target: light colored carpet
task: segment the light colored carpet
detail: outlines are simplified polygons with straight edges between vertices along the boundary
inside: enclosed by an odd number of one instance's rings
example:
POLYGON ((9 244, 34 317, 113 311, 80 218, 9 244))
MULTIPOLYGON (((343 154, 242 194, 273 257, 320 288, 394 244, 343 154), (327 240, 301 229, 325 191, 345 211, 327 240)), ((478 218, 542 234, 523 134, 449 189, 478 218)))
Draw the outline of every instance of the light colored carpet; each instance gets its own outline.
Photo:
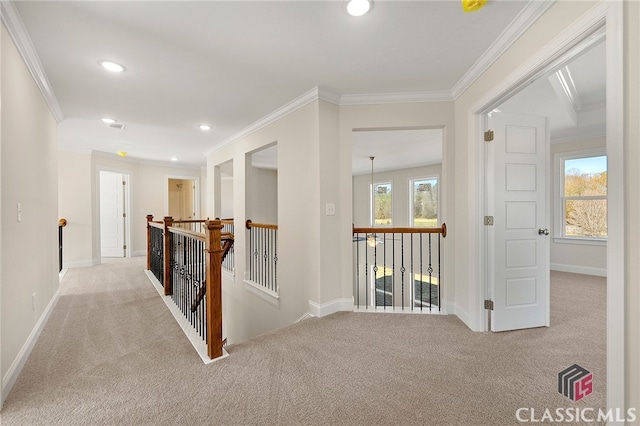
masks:
POLYGON ((560 407, 605 407, 605 278, 553 272, 552 297, 552 327, 503 333, 473 333, 455 316, 341 313, 320 319, 313 318, 228 348, 230 358, 204 366, 143 273, 144 258, 110 261, 97 267, 69 270, 63 281, 61 298, 3 408, 1 421, 3 425, 438 425, 518 425, 514 412, 520 407, 533 407, 537 410, 560 407), (594 373, 594 392, 576 404, 557 392, 557 373, 575 362, 594 373))

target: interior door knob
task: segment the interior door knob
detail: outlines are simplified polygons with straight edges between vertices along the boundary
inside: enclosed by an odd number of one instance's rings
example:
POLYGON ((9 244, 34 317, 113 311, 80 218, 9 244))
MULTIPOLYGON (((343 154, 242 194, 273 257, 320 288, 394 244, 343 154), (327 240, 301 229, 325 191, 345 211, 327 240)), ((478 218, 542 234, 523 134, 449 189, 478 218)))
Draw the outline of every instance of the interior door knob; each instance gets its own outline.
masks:
POLYGON ((541 228, 538 230, 538 234, 541 235, 549 235, 549 230, 545 228, 541 228))

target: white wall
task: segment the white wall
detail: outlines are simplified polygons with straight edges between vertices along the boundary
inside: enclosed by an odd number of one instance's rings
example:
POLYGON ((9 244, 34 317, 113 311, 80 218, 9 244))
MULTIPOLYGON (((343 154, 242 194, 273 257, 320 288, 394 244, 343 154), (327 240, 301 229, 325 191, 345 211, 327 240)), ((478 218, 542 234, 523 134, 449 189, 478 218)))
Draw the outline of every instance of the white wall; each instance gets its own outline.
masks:
MULTIPOLYGON (((247 184, 246 189, 246 204, 247 218, 256 223, 278 224, 278 193, 277 189, 278 181, 278 175, 277 170, 266 169, 247 166, 246 170, 247 174, 246 180, 247 184)), ((227 205, 229 200, 225 200, 227 205)))
POLYGON ((626 96, 625 107, 625 143, 626 161, 625 166, 626 174, 625 178, 626 188, 625 192, 627 227, 625 231, 627 247, 625 262, 628 266, 628 275, 626 279, 626 298, 625 345, 627 349, 625 355, 626 395, 626 406, 640 408, 640 348, 640 281, 640 222, 636 219, 640 217, 640 195, 637 190, 640 186, 640 124, 640 80, 640 27, 640 2, 626 1, 624 5, 625 11, 625 77, 624 84, 626 96))
MULTIPOLYGON (((606 276, 606 259, 607 252, 606 243, 598 245, 581 243, 571 243, 566 240, 551 239, 550 255, 551 269, 561 271, 595 275, 606 276)), ((551 194, 552 205, 551 209, 552 231, 550 235, 554 235, 555 227, 563 224, 555 224, 555 194, 557 181, 559 177, 554 158, 555 154, 594 148, 606 148, 606 138, 601 137, 569 142, 551 144, 551 159, 552 163, 551 172, 551 194)))
POLYGON ((201 168, 193 169, 153 165, 129 159, 95 154, 84 154, 68 152, 58 152, 60 171, 58 176, 59 192, 59 215, 69 220, 64 234, 64 267, 79 267, 99 264, 99 240, 98 177, 100 170, 112 171, 130 175, 131 251, 132 255, 144 255, 146 251, 146 214, 154 214, 154 220, 161 220, 167 213, 168 202, 167 179, 171 176, 192 176, 199 179, 203 174, 201 168))
MULTIPOLYGON (((215 173, 216 166, 233 160, 233 215, 237 224, 234 243, 235 261, 235 277, 224 274, 223 296, 229 317, 225 319, 228 342, 237 342, 292 323, 307 312, 309 288, 318 287, 319 253, 318 229, 319 205, 317 196, 319 183, 318 166, 318 102, 312 102, 294 111, 273 123, 258 130, 221 149, 208 154, 209 188, 219 192, 222 184, 220 173, 215 173), (246 246, 246 232, 241 224, 247 219, 253 219, 246 195, 251 189, 247 169, 251 167, 248 154, 273 143, 278 142, 277 201, 278 247, 278 284, 281 292, 277 301, 257 295, 244 284, 246 246)), ((221 211, 217 197, 213 197, 216 201, 212 207, 211 216, 221 211)))
POLYGON ((3 25, 1 37, 1 124, 1 241, 2 265, 0 277, 0 367, 2 382, 2 401, 6 398, 57 299, 59 286, 58 271, 58 232, 56 139, 57 125, 40 92, 3 25), (21 204, 21 220, 18 220, 17 203, 21 204))
POLYGON ((92 264, 93 238, 92 194, 91 167, 91 155, 87 153, 58 152, 58 210, 60 217, 67 219, 67 224, 63 231, 63 260, 65 268, 92 264))
MULTIPOLYGON (((374 169, 374 180, 376 183, 385 182, 392 182, 392 202, 393 206, 392 215, 393 227, 407 227, 411 226, 410 220, 411 216, 410 208, 412 189, 410 185, 410 180, 424 177, 441 176, 442 169, 442 165, 436 165, 414 168, 410 168, 376 173, 374 169)), ((364 174, 353 177, 353 222, 356 227, 370 227, 370 221, 371 175, 364 174)), ((440 177, 438 186, 442 185, 442 180, 440 177)))

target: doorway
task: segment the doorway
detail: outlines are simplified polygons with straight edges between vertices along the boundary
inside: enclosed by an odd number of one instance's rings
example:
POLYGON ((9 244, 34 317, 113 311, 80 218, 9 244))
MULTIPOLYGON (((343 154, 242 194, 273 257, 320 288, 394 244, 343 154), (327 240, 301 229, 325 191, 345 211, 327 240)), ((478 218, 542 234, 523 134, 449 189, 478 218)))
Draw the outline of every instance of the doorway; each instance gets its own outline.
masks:
POLYGON ((486 332, 487 312, 482 308, 487 284, 487 262, 486 237, 481 226, 481 218, 486 212, 483 197, 486 192, 485 183, 483 133, 486 128, 486 114, 527 85, 566 59, 567 54, 573 52, 604 28, 606 35, 606 150, 608 165, 608 188, 607 199, 608 207, 607 234, 607 340, 607 408, 625 409, 624 387, 625 343, 624 328, 625 305, 624 300, 625 266, 624 231, 625 227, 624 204, 624 114, 622 28, 623 20, 622 3, 599 3, 580 19, 555 38, 554 42, 529 59, 471 106, 469 110, 470 136, 467 147, 475 163, 471 163, 471 174, 477 182, 478 196, 470 196, 471 206, 468 219, 477 224, 478 235, 472 237, 469 271, 481 278, 482 284, 474 290, 473 322, 486 332))
POLYGON ((99 207, 100 239, 101 257, 105 257, 120 258, 129 256, 129 245, 127 245, 129 224, 128 220, 129 180, 129 175, 124 173, 100 170, 99 173, 99 207))

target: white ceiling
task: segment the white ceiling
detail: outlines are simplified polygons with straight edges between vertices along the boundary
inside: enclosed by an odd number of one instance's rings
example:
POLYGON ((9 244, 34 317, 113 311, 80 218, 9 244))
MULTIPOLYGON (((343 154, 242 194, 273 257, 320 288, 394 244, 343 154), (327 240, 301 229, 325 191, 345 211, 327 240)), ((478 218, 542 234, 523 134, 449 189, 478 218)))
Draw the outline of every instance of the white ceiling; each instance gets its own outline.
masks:
POLYGON ((551 141, 555 143, 583 138, 600 137, 605 135, 606 129, 606 65, 604 36, 598 41, 545 76, 540 78, 498 107, 499 111, 511 113, 545 116, 549 118, 551 141), (567 88, 559 87, 557 72, 563 73, 567 88))
POLYGON ((345 14, 343 1, 122 1, 16 2, 11 7, 19 14, 62 113, 59 140, 60 149, 77 151, 128 152, 130 157, 165 162, 174 155, 182 166, 204 166, 204 153, 316 86, 353 101, 358 95, 385 94, 392 96, 407 94, 425 98, 452 99, 466 87, 496 53, 511 42, 517 28, 530 23, 525 12, 542 7, 539 2, 491 0, 478 12, 464 14, 459 1, 377 1, 368 15, 356 19, 345 14), (98 66, 98 60, 113 60, 126 66, 126 72, 112 75, 98 66), (98 120, 107 115, 127 125, 124 130, 112 129, 98 120), (204 122, 214 125, 209 133, 197 129, 204 122))

